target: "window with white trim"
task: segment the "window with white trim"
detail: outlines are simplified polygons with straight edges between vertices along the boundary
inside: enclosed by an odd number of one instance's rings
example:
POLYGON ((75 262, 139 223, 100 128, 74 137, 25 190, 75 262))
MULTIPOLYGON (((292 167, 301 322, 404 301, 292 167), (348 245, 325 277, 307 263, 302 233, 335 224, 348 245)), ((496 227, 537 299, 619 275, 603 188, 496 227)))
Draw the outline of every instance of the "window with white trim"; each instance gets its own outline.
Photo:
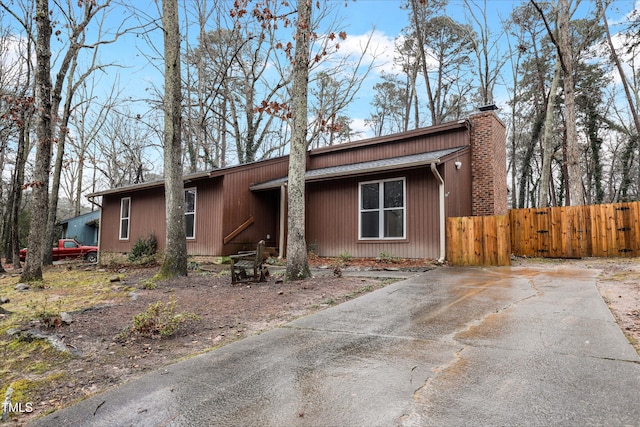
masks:
POLYGON ((119 240, 129 240, 130 219, 131 197, 127 197, 125 198, 121 198, 120 219, 119 240))
POLYGON ((359 184, 359 239, 363 240, 380 239, 405 239, 405 204, 405 178, 365 182, 359 184))
POLYGON ((195 239, 196 210, 196 188, 192 188, 188 189, 185 189, 184 193, 185 199, 185 203, 184 207, 185 213, 185 231, 187 239, 195 239))

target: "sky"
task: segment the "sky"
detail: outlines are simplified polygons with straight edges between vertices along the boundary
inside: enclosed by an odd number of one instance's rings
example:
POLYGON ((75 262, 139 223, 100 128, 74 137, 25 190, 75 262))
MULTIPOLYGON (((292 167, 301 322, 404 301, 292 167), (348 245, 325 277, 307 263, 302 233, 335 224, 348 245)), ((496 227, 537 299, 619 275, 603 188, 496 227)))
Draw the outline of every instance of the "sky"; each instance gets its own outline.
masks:
MULTIPOLYGON (((393 72, 394 40, 409 23, 407 11, 399 7, 405 1, 395 0, 325 0, 335 3, 336 8, 342 19, 341 27, 347 34, 347 40, 342 42, 340 52, 344 54, 351 53, 355 55, 370 33, 374 31, 373 42, 379 55, 375 63, 375 68, 366 81, 350 109, 349 114, 353 119, 352 126, 355 130, 370 133, 364 122, 371 110, 370 105, 374 95, 373 86, 379 79, 379 72, 393 72)), ((147 89, 153 84, 159 87, 163 84, 161 72, 151 67, 140 53, 138 49, 146 49, 144 41, 139 38, 129 37, 127 42, 103 48, 103 62, 116 61, 129 65, 129 69, 120 69, 121 84, 127 95, 136 98, 144 98, 148 94, 147 89)), ((517 5, 522 4, 524 0, 486 0, 488 21, 496 32, 502 27, 501 21, 507 19, 510 13, 517 5)), ((607 13, 612 26, 624 18, 624 14, 632 10, 636 3, 631 0, 615 0, 607 13)), ((465 22, 464 0, 450 0, 446 13, 459 22, 465 22)), ((497 106, 506 104, 507 96, 505 87, 497 86, 495 94, 497 106)), ((582 0, 578 15, 594 8, 595 2, 582 0)), ((157 5, 150 0, 146 9, 150 16, 158 16, 157 5)), ((157 32, 156 39, 158 46, 162 47, 161 33, 157 32)), ((138 1, 137 6, 144 9, 145 2, 138 1)), ((196 34, 196 28, 190 30, 191 37, 196 34)), ((503 70, 504 75, 509 69, 508 63, 503 70)), ((483 0, 476 0, 476 4, 482 5, 483 0)), ((506 43, 503 36, 503 49, 506 43)), ((183 20, 185 14, 181 11, 183 20)))
MULTIPOLYGON (((409 23, 407 11, 400 8, 403 1, 397 0, 326 0, 334 3, 342 16, 341 28, 347 33, 347 40, 341 43, 340 52, 344 54, 355 53, 373 30, 373 40, 379 55, 375 62, 376 68, 369 76, 357 96, 348 113, 353 120, 352 127, 355 131, 361 131, 363 136, 371 136, 370 129, 365 126, 365 121, 371 110, 370 104, 374 96, 373 85, 379 81, 379 73, 393 71, 394 40, 409 23)), ((124 95, 133 99, 149 98, 149 88, 153 85, 160 88, 163 82, 161 70, 151 66, 139 50, 149 50, 143 39, 131 35, 111 45, 100 47, 101 62, 106 63, 118 63, 122 67, 109 69, 99 78, 105 92, 109 91, 114 84, 116 72, 120 74, 119 85, 124 95)), ((512 10, 525 0, 486 0, 488 19, 495 31, 500 31, 501 21, 507 18, 512 10)), ((607 14, 611 27, 615 30, 615 23, 624 21, 624 16, 640 4, 632 0, 614 0, 607 14)), ((465 22, 464 0, 450 0, 447 14, 459 22, 465 22)), ((153 17, 159 16, 158 9, 160 2, 149 0, 136 0, 132 3, 153 17)), ((133 22, 121 22, 127 13, 123 10, 110 15, 106 25, 114 30, 118 25, 131 26, 133 22)), ((506 106, 507 96, 505 87, 497 87, 495 95, 498 106, 506 106)), ((578 14, 594 7, 594 2, 582 0, 581 8, 578 14)), ((154 35, 158 49, 162 48, 161 32, 155 31, 154 35)), ((140 102, 139 109, 149 109, 148 105, 140 102)), ((506 65, 503 70, 503 74, 507 74, 510 66, 506 65)), ((193 28, 189 33, 192 37, 197 32, 193 28)), ((184 10, 180 9, 181 19, 184 19, 184 10)), ((483 0, 475 0, 481 6, 483 0)))
MULTIPOLYGON (((407 11, 400 8, 403 1, 397 0, 327 0, 335 3, 337 12, 341 17, 341 27, 347 34, 347 39, 341 42, 340 53, 357 57, 359 50, 373 31, 373 45, 378 56, 375 61, 375 68, 370 74, 351 107, 349 113, 353 120, 352 127, 366 136, 370 136, 371 130, 364 125, 371 109, 370 104, 374 96, 373 85, 379 81, 379 72, 393 72, 394 40, 409 23, 407 11)), ((162 76, 160 71, 150 67, 138 50, 145 49, 144 41, 139 38, 128 37, 128 42, 102 48, 103 62, 123 62, 132 68, 126 70, 120 69, 121 83, 127 95, 133 98, 143 98, 147 95, 146 91, 151 84, 162 86, 162 76)), ((488 10, 491 21, 499 22, 502 15, 506 17, 515 4, 521 3, 514 0, 489 0, 488 10)), ((448 13, 457 20, 463 21, 463 0, 450 0, 448 13)), ((157 16, 156 6, 151 1, 146 11, 152 16, 157 16)), ((159 32, 155 39, 161 49, 162 43, 159 32)), ((190 31, 193 36, 197 33, 195 28, 190 31)), ((138 7, 143 7, 142 2, 138 2, 138 7)))
MULTIPOLYGON (((342 28, 347 34, 347 40, 341 43, 340 52, 344 54, 356 52, 370 33, 374 30, 373 39, 380 55, 376 60, 376 68, 368 77, 348 112, 352 120, 351 127, 363 138, 372 136, 371 131, 364 123, 371 110, 371 102, 375 94, 373 87, 379 80, 379 73, 393 71, 394 40, 409 23, 407 11, 400 9, 401 0, 318 0, 337 3, 343 16, 342 28)), ((147 49, 146 42, 140 37, 128 36, 116 43, 99 48, 102 63, 119 63, 119 68, 109 68, 103 73, 96 73, 105 94, 115 85, 115 75, 119 74, 119 86, 123 95, 132 99, 148 99, 150 86, 162 87, 163 81, 161 70, 152 67, 139 51, 147 49)), ((514 8, 526 0, 487 0, 488 21, 496 32, 501 29, 501 20, 506 19, 514 8)), ((626 15, 635 9, 640 10, 640 0, 614 0, 607 13, 612 32, 616 31, 616 24, 624 23, 626 15)), ((465 21, 463 0, 450 0, 446 13, 460 23, 465 21)), ((159 16, 157 9, 161 0, 133 0, 129 3, 146 10, 149 16, 159 16)), ((106 25, 115 30, 119 25, 130 26, 135 22, 122 22, 127 12, 120 10, 110 15, 106 25)), ((504 87, 498 86, 495 92, 496 104, 506 112, 507 93, 504 87)), ((157 160, 152 162, 153 172, 161 172, 162 167, 161 154, 158 148, 157 153, 152 154, 157 160)), ((594 7, 594 1, 582 0, 580 13, 594 7)), ((157 30, 154 35, 158 49, 162 48, 162 34, 157 30)), ((17 27, 6 15, 2 15, 2 28, 11 25, 17 27)), ((137 107, 141 112, 148 111, 149 105, 145 102, 138 102, 137 107)), ((503 70, 503 75, 507 74, 510 68, 507 64, 503 70)), ((618 73, 614 71, 614 79, 619 82, 618 73)), ((59 61, 54 67, 56 71, 59 66, 59 61)), ((474 0, 481 5, 483 0, 474 0)), ((9 3, 13 0, 3 0, 9 3)), ((3 174, 10 172, 3 170, 3 174)))

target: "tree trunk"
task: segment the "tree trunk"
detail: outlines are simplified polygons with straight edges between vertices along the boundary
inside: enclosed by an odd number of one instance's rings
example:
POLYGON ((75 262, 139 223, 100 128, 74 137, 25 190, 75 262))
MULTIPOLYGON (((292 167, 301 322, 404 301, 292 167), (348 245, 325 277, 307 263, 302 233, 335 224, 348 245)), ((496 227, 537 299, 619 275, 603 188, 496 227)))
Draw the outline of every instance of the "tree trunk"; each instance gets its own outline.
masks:
POLYGON ((534 152, 534 148, 542 130, 544 118, 544 114, 541 112, 536 115, 536 119, 533 125, 532 133, 522 163, 521 177, 519 185, 519 196, 518 198, 519 208, 526 208, 527 198, 526 194, 529 190, 529 183, 531 179, 532 161, 534 152))
POLYGON ((31 223, 28 242, 29 249, 21 279, 23 281, 42 280, 43 253, 47 245, 45 240, 46 236, 46 225, 48 213, 48 192, 49 174, 51 159, 52 134, 51 111, 51 91, 50 62, 51 52, 50 48, 51 26, 49 15, 48 0, 37 0, 35 17, 37 30, 36 51, 37 66, 35 75, 36 81, 38 115, 36 128, 37 142, 37 148, 34 175, 34 182, 32 183, 33 197, 31 212, 31 223))
POLYGON ((606 18, 605 8, 603 6, 602 1, 597 1, 603 17, 603 24, 607 40, 611 53, 611 57, 619 73, 627 101, 628 102, 630 111, 632 115, 637 135, 640 135, 640 118, 633 100, 626 75, 626 74, 615 49, 610 33, 607 19, 606 18))
POLYGON ((308 87, 312 5, 310 0, 298 0, 298 16, 295 55, 293 67, 293 84, 292 103, 293 125, 290 147, 288 182, 288 227, 286 279, 290 281, 303 279, 310 276, 307 253, 305 234, 305 193, 307 110, 308 87))
POLYGON ((187 258, 186 237, 184 221, 184 191, 182 163, 181 136, 182 121, 181 112, 180 40, 177 0, 162 0, 165 65, 164 126, 165 209, 166 213, 166 246, 163 264, 159 273, 160 278, 167 278, 187 275, 187 258))
POLYGON ((431 113, 431 125, 435 125, 439 124, 436 106, 434 104, 434 98, 428 74, 428 70, 424 45, 424 37, 418 13, 418 3, 423 4, 418 0, 411 0, 412 16, 417 38, 417 47, 419 55, 419 59, 422 70, 424 76, 428 99, 429 106, 431 113))
POLYGON ((81 202, 83 183, 84 163, 85 161, 86 145, 83 144, 81 148, 80 153, 78 153, 78 175, 76 191, 75 199, 74 204, 74 216, 79 216, 81 212, 81 202))
POLYGON ((625 72, 612 40, 606 13, 602 1, 598 1, 598 5, 601 11, 605 34, 607 37, 607 42, 611 51, 611 57, 618 71, 626 99, 633 118, 633 123, 636 129, 636 134, 629 135, 629 141, 622 154, 622 182, 620 186, 620 201, 629 201, 629 187, 631 184, 631 168, 633 164, 633 156, 640 132, 640 117, 638 117, 638 112, 629 88, 629 83, 625 72))
MULTIPOLYGON (((52 244, 55 239, 55 225, 57 217, 57 210, 59 197, 58 196, 60 185, 60 180, 65 150, 66 138, 71 111, 71 104, 73 96, 73 76, 75 72, 76 64, 76 56, 74 55, 72 64, 69 75, 67 93, 63 110, 63 115, 58 127, 58 135, 56 155, 54 166, 54 170, 49 203, 49 209, 46 233, 46 241, 52 244)), ((52 265, 52 251, 45 251, 43 261, 45 265, 52 265)))
POLYGON ((576 124, 575 97, 575 89, 573 71, 573 59, 570 35, 570 11, 570 7, 566 0, 559 0, 559 49, 563 66, 564 78, 565 113, 567 146, 567 161, 568 185, 570 200, 567 200, 567 205, 579 206, 584 204, 583 187, 576 124))
POLYGON ((549 189, 551 178, 552 145, 551 134, 554 119, 554 110, 557 88, 559 82, 561 69, 559 59, 556 55, 556 61, 554 69, 554 76, 547 101, 547 105, 544 129, 542 142, 543 148, 543 157, 541 177, 539 192, 538 207, 549 207, 549 189))
POLYGON ((28 131, 31 121, 31 113, 28 114, 22 111, 21 118, 23 125, 20 129, 19 133, 18 148, 16 156, 16 163, 12 183, 12 195, 10 219, 10 239, 12 264, 14 269, 21 267, 20 262, 19 216, 22 199, 22 186, 24 182, 24 175, 26 162, 30 148, 30 135, 28 131))

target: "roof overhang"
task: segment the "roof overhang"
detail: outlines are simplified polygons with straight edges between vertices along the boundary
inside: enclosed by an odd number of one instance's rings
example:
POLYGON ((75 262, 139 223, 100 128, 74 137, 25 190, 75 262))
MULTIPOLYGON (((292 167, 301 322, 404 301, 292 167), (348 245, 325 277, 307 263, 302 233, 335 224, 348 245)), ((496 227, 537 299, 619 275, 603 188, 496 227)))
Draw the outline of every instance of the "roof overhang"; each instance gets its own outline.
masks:
MULTIPOLYGON (((377 160, 310 170, 305 173, 305 182, 313 182, 322 181, 357 175, 385 172, 394 170, 409 169, 432 164, 437 164, 442 163, 443 159, 459 151, 463 150, 468 147, 465 146, 423 153, 377 160)), ((280 178, 249 186, 251 191, 259 191, 276 189, 287 183, 289 177, 285 176, 280 178)))
MULTIPOLYGON (((428 157, 441 153, 454 152, 465 147, 460 147, 453 149, 443 150, 395 158, 307 171, 306 176, 306 182, 331 179, 346 176, 396 169, 400 167, 405 168, 433 163, 440 163, 440 157, 432 158, 428 157), (393 159, 398 159, 398 164, 392 164, 393 159), (422 160, 420 156, 427 156, 422 160)), ((352 142, 314 149, 307 152, 311 156, 369 147, 437 134, 461 130, 468 130, 470 126, 469 120, 459 120, 438 125, 352 142)), ((277 158, 257 161, 240 165, 227 166, 204 172, 197 172, 183 176, 184 184, 197 180, 210 178, 223 177, 231 171, 239 171, 251 168, 258 164, 264 164, 268 162, 274 162, 287 161, 288 155, 277 158)), ((92 203, 97 204, 93 199, 102 196, 128 193, 164 187, 164 179, 154 181, 118 187, 92 193, 86 196, 92 203)), ((251 186, 250 190, 255 191, 276 188, 287 182, 287 176, 275 180, 251 186)))
MULTIPOLYGON (((140 191, 155 188, 164 187, 165 180, 163 179, 153 181, 114 188, 89 194, 86 197, 90 199, 99 196, 129 192, 140 191)), ((184 175, 183 180, 185 184, 200 179, 209 178, 211 174, 211 170, 206 172, 201 172, 184 175)))

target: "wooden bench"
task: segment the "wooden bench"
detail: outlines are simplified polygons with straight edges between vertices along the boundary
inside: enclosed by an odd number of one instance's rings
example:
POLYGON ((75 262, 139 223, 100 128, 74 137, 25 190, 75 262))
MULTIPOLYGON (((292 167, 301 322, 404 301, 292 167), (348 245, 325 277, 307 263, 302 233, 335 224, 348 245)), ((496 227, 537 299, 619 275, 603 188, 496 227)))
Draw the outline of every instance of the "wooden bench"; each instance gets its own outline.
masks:
POLYGON ((267 257, 265 254, 265 243, 262 239, 257 245, 256 251, 250 251, 240 252, 236 255, 231 255, 231 272, 232 284, 247 282, 264 282, 269 275, 268 269, 264 263, 267 257))

